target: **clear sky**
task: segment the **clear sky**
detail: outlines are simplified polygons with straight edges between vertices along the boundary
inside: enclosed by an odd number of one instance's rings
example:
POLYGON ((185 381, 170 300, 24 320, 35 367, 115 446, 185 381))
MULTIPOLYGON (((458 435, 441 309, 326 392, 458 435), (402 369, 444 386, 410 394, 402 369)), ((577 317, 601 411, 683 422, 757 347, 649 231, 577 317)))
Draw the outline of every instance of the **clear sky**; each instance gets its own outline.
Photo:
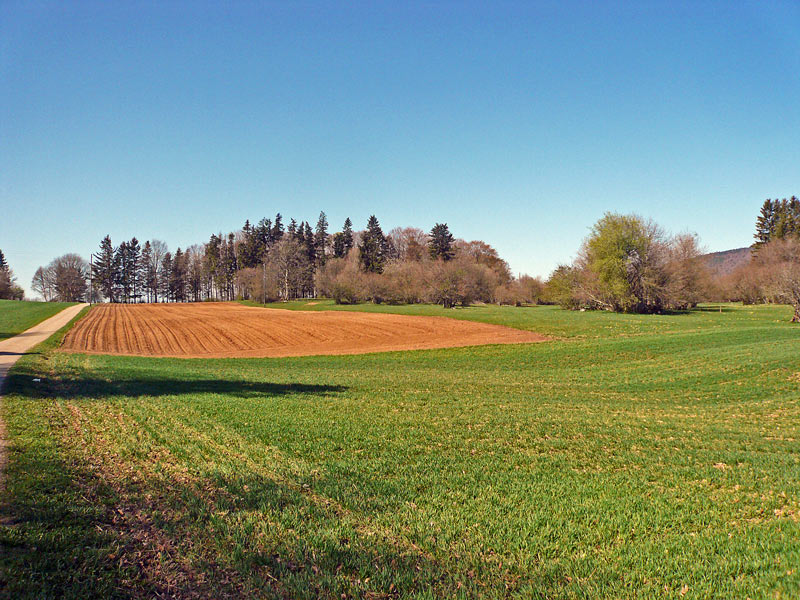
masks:
POLYGON ((107 232, 115 243, 131 237, 164 239, 173 250, 277 213, 314 223, 324 209, 335 231, 348 215, 360 229, 376 213, 384 229, 412 225, 428 230, 436 222, 447 222, 456 237, 484 240, 495 246, 515 271, 545 276, 559 263, 571 260, 588 229, 605 211, 639 212, 673 232, 696 231, 709 251, 748 246, 762 200, 800 194, 800 2, 345 2, 14 2, 0 1, 0 246, 27 292, 35 268, 68 251, 89 255, 107 232))

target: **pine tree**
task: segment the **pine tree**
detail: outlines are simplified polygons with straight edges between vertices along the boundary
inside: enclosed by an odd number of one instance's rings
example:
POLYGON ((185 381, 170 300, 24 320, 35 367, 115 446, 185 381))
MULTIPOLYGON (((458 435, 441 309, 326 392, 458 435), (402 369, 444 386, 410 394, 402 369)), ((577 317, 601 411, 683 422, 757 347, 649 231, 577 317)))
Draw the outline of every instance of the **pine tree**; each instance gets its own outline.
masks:
POLYGON ((384 235, 376 217, 373 215, 368 219, 367 228, 362 237, 361 243, 359 246, 361 265, 364 271, 382 274, 386 258, 387 243, 384 235))
POLYGON ((160 271, 161 273, 159 280, 163 302, 169 302, 174 299, 173 290, 174 281, 173 280, 173 260, 170 252, 166 252, 162 260, 160 271))
POLYGON ((141 258, 141 248, 139 242, 134 236, 128 244, 128 265, 131 290, 131 298, 133 302, 137 302, 141 299, 140 282, 141 258))
POLYGON ((3 253, 1 249, 0 251, 0 270, 4 271, 8 269, 8 263, 7 263, 3 253))
POLYGON ((277 243, 283 236, 284 232, 284 228, 282 222, 282 216, 280 213, 276 213, 274 224, 272 228, 272 233, 271 240, 272 244, 277 243))
POLYGON ((775 205, 771 199, 766 199, 763 204, 756 222, 756 233, 754 234, 755 242, 753 245, 754 249, 757 249, 769 242, 774 232, 776 221, 776 216, 775 205))
POLYGON ((143 293, 142 296, 146 294, 145 301, 149 303, 151 301, 150 268, 152 260, 152 248, 149 240, 147 240, 142 248, 141 254, 141 258, 138 273, 138 279, 143 293))
POLYGON ((796 196, 792 196, 787 203, 787 219, 790 225, 789 226, 788 235, 800 237, 800 201, 796 196))
POLYGON ((788 203, 786 199, 779 201, 776 200, 775 217, 775 224, 772 237, 779 239, 785 238, 791 229, 791 224, 789 220, 788 209, 788 203))
POLYGON ((118 247, 115 254, 116 274, 116 282, 119 295, 119 301, 126 303, 130 301, 131 287, 131 282, 129 260, 130 255, 129 251, 128 242, 122 242, 118 247))
POLYGON ((228 299, 231 300, 235 299, 235 293, 234 286, 236 278, 237 266, 238 262, 236 252, 235 237, 233 233, 229 233, 225 256, 226 276, 228 299))
POLYGON ((186 299, 186 256, 179 247, 177 249, 172 261, 169 282, 170 291, 175 302, 184 302, 186 299))
POLYGON ((353 231, 352 226, 352 222, 349 217, 346 218, 344 223, 342 232, 343 236, 344 253, 345 257, 353 247, 354 245, 353 231))
POLYGON ((249 220, 246 220, 245 224, 242 230, 242 239, 238 246, 237 260, 239 269, 254 268, 258 263, 258 254, 257 250, 258 242, 256 236, 256 228, 251 226, 249 220))
POLYGON ((436 223, 430 232, 429 249, 429 253, 432 259, 441 259, 445 261, 451 260, 455 255, 453 247, 454 237, 450 232, 446 223, 442 224, 436 223))
POLYGON ((314 243, 316 250, 315 261, 317 265, 324 265, 326 261, 326 250, 328 242, 328 223, 327 218, 324 212, 321 212, 319 216, 314 235, 314 243))
POLYGON ((113 303, 118 301, 116 293, 116 284, 118 277, 116 270, 116 262, 115 253, 110 236, 106 235, 100 243, 100 251, 92 267, 93 284, 108 301, 113 303))
POLYGON ((337 232, 332 236, 333 242, 332 244, 333 248, 333 256, 336 258, 342 258, 346 255, 344 244, 344 236, 342 232, 337 232))
MULTIPOLYGON (((214 297, 214 290, 218 275, 220 248, 220 238, 212 233, 209 242, 205 244, 204 263, 204 273, 208 290, 207 294, 209 298, 214 297)), ((219 292, 218 286, 216 291, 219 292)))
POLYGON ((274 243, 272 222, 270 219, 262 218, 255 230, 255 237, 256 243, 254 253, 256 260, 256 264, 263 262, 268 251, 274 243))

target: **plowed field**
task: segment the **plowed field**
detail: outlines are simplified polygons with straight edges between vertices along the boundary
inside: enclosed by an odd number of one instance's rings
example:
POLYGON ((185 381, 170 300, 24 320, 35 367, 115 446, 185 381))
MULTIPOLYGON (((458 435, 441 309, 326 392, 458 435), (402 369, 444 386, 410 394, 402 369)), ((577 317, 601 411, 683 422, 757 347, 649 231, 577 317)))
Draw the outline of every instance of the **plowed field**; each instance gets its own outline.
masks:
POLYGON ((331 311, 307 312, 246 307, 235 303, 98 305, 68 333, 62 346, 64 351, 106 354, 200 358, 251 357, 275 357, 346 354, 453 347, 493 344, 526 343, 544 341, 545 337, 535 333, 495 325, 437 317, 331 311))

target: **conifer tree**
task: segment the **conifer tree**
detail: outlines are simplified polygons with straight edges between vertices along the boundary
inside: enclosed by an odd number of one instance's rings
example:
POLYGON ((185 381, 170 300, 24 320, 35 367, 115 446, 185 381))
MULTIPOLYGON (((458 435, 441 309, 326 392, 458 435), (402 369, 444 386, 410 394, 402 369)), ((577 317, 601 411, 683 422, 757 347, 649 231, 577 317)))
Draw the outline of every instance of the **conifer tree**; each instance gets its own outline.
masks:
POLYGON ((367 228, 362 237, 361 244, 359 245, 360 257, 360 262, 364 271, 376 273, 382 273, 386 259, 387 245, 386 239, 376 217, 373 215, 368 219, 367 228))
POLYGON ((353 235, 352 222, 349 217, 346 218, 344 223, 342 232, 343 236, 344 253, 345 257, 354 246, 354 239, 353 235))
POLYGON ((140 289, 141 252, 141 248, 139 242, 136 237, 133 237, 128 244, 128 264, 131 293, 131 298, 133 302, 138 302, 141 296, 140 289))
POLYGON ((171 266, 171 271, 169 275, 169 285, 173 300, 176 302, 184 302, 186 299, 186 264, 185 260, 186 256, 179 247, 174 255, 171 266))
POLYGON ((277 213, 275 217, 274 224, 272 228, 272 233, 271 240, 272 244, 276 243, 283 237, 284 233, 284 227, 282 223, 282 217, 281 213, 277 213))
POLYGON ((341 232, 337 232, 332 236, 333 256, 336 258, 343 258, 346 254, 344 244, 344 234, 341 232))
POLYGON ((313 267, 316 257, 316 239, 314 233, 311 228, 309 223, 305 222, 303 225, 303 236, 302 240, 310 263, 313 267))
POLYGON ((314 245, 316 250, 315 263, 318 265, 324 265, 326 261, 326 250, 328 242, 328 223, 326 215, 324 212, 320 212, 315 231, 314 238, 314 245))
POLYGON ((151 302, 151 289, 149 275, 150 265, 152 261, 152 248, 149 240, 147 240, 142 248, 141 257, 138 273, 138 278, 141 291, 141 295, 145 297, 146 302, 151 302))
POLYGON ((256 235, 257 228, 251 226, 249 220, 246 220, 245 224, 242 230, 242 238, 240 244, 238 245, 237 262, 238 269, 242 269, 251 268, 257 266, 259 254, 257 250, 258 242, 256 235))
POLYGON ((174 299, 173 290, 173 260, 171 252, 166 252, 162 260, 160 271, 162 272, 159 281, 163 302, 169 302, 174 299))
POLYGON ((272 222, 270 219, 262 218, 255 230, 255 245, 254 256, 256 260, 256 264, 263 262, 268 251, 272 246, 274 242, 272 222))
POLYGON ((125 303, 129 302, 131 291, 131 285, 129 261, 130 256, 128 242, 122 242, 117 248, 115 253, 116 275, 116 282, 119 295, 118 300, 125 303))
POLYGON ((432 259, 441 259, 445 261, 451 260, 455 255, 453 247, 454 239, 446 223, 442 224, 436 223, 430 232, 429 249, 429 253, 432 259))
MULTIPOLYGON (((218 276, 220 249, 220 238, 212 233, 209 242, 205 244, 204 265, 204 272, 208 290, 207 294, 209 298, 214 297, 214 291, 218 276)), ((217 293, 219 291, 217 286, 217 293)))
POLYGON ((100 251, 92 267, 93 271, 93 275, 94 285, 109 302, 117 302, 116 285, 118 277, 116 270, 116 262, 115 253, 110 236, 106 235, 100 243, 100 251))

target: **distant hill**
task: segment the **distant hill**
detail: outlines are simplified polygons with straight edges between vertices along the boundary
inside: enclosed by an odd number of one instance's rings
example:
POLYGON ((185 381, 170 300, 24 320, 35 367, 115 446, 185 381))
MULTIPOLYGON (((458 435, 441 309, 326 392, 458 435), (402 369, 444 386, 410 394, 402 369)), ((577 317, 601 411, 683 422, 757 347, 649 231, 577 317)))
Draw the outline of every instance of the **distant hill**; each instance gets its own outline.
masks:
POLYGON ((751 249, 747 247, 724 251, 709 253, 702 256, 705 260, 707 265, 714 275, 721 276, 726 275, 732 272, 742 265, 747 263, 751 258, 751 249))

